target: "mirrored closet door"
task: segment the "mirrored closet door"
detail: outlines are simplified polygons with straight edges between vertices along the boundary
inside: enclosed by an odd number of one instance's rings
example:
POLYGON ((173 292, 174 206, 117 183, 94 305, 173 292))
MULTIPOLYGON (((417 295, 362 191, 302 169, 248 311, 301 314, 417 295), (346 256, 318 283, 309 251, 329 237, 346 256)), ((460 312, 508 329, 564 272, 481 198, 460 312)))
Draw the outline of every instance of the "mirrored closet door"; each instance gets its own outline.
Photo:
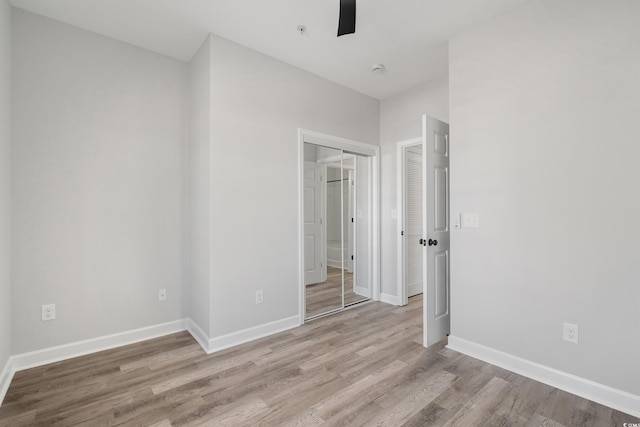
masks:
POLYGON ((369 299, 370 295, 365 259, 357 255, 361 252, 366 256, 369 237, 368 227, 368 158, 336 149, 313 144, 304 143, 304 251, 305 273, 305 318, 308 319, 341 310, 346 307, 369 299), (357 267, 362 259, 362 268, 357 267))

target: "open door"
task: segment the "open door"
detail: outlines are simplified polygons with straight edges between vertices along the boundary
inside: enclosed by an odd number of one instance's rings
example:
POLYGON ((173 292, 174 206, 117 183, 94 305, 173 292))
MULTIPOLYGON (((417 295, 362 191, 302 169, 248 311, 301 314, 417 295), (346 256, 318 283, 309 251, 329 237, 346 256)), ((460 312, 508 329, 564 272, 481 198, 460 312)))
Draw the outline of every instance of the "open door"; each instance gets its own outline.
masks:
POLYGON ((449 125, 434 118, 423 115, 423 163, 425 167, 423 191, 424 208, 423 222, 425 231, 422 242, 423 246, 425 289, 423 295, 424 301, 423 309, 424 317, 423 327, 424 335, 423 344, 428 346, 445 338, 450 333, 450 277, 449 273, 450 253, 449 190, 449 125))

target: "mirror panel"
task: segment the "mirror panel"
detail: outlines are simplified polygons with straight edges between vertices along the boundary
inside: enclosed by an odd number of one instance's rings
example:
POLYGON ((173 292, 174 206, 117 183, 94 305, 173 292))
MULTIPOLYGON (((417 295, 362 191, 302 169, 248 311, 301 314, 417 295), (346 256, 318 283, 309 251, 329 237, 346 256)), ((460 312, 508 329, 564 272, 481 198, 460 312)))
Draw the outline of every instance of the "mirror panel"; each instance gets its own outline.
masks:
POLYGON ((343 190, 342 169, 342 150, 305 143, 304 148, 304 224, 305 296, 306 319, 343 308, 343 264, 342 197, 343 190))
POLYGON ((304 216, 305 308, 305 319, 317 317, 369 299, 373 296, 370 284, 371 235, 371 157, 309 143, 304 143, 304 216))
POLYGON ((348 175, 350 189, 348 197, 348 216, 345 220, 347 224, 344 229, 348 231, 349 236, 345 241, 345 248, 348 248, 350 264, 345 270, 345 307, 371 298, 371 292, 369 284, 369 255, 370 248, 369 244, 371 232, 370 227, 370 198, 369 189, 370 157, 354 154, 344 153, 344 173, 348 175))

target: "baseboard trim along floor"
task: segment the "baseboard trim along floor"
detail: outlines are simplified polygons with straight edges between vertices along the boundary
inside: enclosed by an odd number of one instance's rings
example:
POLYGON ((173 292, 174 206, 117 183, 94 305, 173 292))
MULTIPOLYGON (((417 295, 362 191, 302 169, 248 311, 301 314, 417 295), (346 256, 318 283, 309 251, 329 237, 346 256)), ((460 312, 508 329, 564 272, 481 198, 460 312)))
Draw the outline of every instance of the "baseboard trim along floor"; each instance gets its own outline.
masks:
POLYGON ((11 356, 6 363, 0 382, 0 402, 2 402, 15 372, 65 360, 131 344, 187 330, 189 320, 184 319, 136 329, 80 341, 11 356))
POLYGON ((90 354, 172 334, 177 332, 188 331, 200 345, 204 351, 208 354, 293 328, 301 325, 298 315, 260 325, 218 337, 210 338, 190 319, 183 319, 137 329, 76 342, 11 356, 7 361, 1 373, 0 380, 0 403, 3 401, 15 372, 90 354))
MULTIPOLYGON (((205 352, 209 354, 294 328, 301 324, 297 315, 210 339, 191 319, 184 319, 90 339, 12 356, 7 361, 1 372, 0 381, 0 402, 3 401, 15 372, 68 359, 164 336, 183 331, 188 331, 200 345, 205 352)), ((576 395, 640 418, 640 396, 635 395, 564 372, 451 335, 448 340, 448 348, 576 395)))
MULTIPOLYGON (((447 339, 426 348, 422 346, 422 297, 417 297, 400 307, 373 301, 256 341, 250 338, 294 325, 297 317, 284 319, 210 340, 204 333, 206 328, 196 332, 211 350, 227 346, 234 347, 207 355, 191 333, 196 330, 193 320, 173 325, 192 329, 30 370, 16 373, 0 411, 1 424, 29 427, 36 424, 93 425, 185 425, 206 423, 210 425, 305 425, 313 423, 367 425, 557 425, 590 427, 640 423, 639 417, 614 409, 518 374, 516 369, 535 377, 538 366, 453 337, 450 345, 470 354, 473 350, 495 359, 490 363, 446 347, 447 339), (236 346, 232 344, 245 340, 252 341, 236 346), (507 370, 494 364, 509 365, 507 370)), ((563 378, 585 384, 584 380, 553 372, 563 378)), ((545 375, 551 370, 541 367, 545 375)))
POLYGON ((486 362, 584 398, 640 418, 640 396, 620 390, 558 370, 497 350, 454 336, 448 336, 448 348, 486 362))
POLYGON ((290 317, 274 321, 217 337, 210 338, 208 341, 208 347, 204 350, 209 354, 251 341, 281 332, 300 326, 300 318, 298 314, 290 317))

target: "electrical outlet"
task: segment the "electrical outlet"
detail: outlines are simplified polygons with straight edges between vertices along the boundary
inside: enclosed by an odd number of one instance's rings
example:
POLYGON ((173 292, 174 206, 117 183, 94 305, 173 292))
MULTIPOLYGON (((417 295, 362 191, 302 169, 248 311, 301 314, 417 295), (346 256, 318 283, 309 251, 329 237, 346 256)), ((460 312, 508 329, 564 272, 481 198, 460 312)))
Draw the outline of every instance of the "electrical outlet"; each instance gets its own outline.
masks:
POLYGON ((166 288, 161 288, 163 289, 159 289, 158 296, 158 301, 166 301, 167 297, 167 292, 166 288))
POLYGON ((578 325, 568 323, 564 322, 563 325, 563 340, 571 343, 578 344, 579 340, 579 329, 578 325))
POLYGON ((48 321, 55 320, 56 318, 56 309, 55 304, 45 304, 47 305, 42 305, 41 317, 42 321, 48 321))
POLYGON ((257 290, 255 294, 255 302, 256 304, 260 304, 263 303, 263 290, 257 290))

